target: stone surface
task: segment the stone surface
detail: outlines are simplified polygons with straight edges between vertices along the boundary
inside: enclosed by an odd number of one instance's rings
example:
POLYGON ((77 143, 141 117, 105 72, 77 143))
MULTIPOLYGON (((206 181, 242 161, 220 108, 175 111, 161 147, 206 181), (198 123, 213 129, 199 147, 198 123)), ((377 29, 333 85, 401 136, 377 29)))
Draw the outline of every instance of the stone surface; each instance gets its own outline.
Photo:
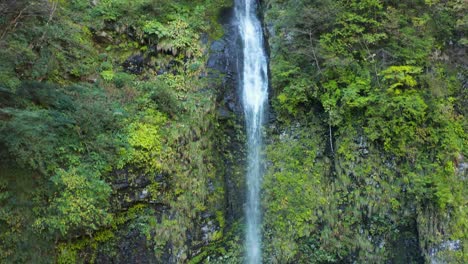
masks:
POLYGON ((229 138, 229 145, 225 151, 226 155, 223 158, 225 166, 224 184, 225 194, 225 215, 228 225, 243 217, 244 191, 244 154, 245 143, 243 135, 244 131, 243 109, 240 100, 239 91, 240 65, 242 65, 242 59, 241 40, 238 31, 237 25, 234 20, 234 9, 228 8, 221 12, 220 18, 225 34, 222 38, 213 42, 210 47, 210 56, 207 63, 207 67, 211 69, 208 75, 209 78, 222 78, 222 82, 218 90, 218 119, 224 131, 226 138, 229 138))
POLYGON ((122 67, 123 65, 124 70, 130 73, 137 74, 141 74, 143 71, 144 67, 144 63, 145 61, 143 55, 140 54, 136 54, 131 56, 123 63, 122 67))

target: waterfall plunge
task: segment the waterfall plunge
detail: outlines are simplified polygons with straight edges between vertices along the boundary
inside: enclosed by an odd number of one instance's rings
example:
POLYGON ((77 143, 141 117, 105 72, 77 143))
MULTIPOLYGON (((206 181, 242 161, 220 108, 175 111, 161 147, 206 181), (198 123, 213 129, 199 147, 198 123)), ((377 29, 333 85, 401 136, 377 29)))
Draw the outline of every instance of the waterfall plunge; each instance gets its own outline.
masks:
POLYGON ((243 68, 241 85, 242 95, 242 101, 245 115, 247 134, 248 165, 247 170, 247 194, 245 214, 246 216, 246 239, 245 243, 246 251, 246 263, 251 264, 256 264, 261 263, 261 232, 260 192, 262 173, 262 159, 261 155, 262 143, 262 126, 264 113, 264 109, 268 96, 267 56, 264 49, 263 34, 260 22, 256 15, 257 0, 236 0, 236 14, 239 24, 239 30, 242 38, 243 48, 243 68))

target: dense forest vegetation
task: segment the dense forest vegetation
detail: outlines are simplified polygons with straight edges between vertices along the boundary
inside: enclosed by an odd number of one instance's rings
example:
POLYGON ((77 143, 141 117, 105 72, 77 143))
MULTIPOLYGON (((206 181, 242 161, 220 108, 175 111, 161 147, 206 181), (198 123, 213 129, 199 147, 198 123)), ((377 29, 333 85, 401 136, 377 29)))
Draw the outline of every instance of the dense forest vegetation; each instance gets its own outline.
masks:
MULTIPOLYGON (((5 0, 0 3, 0 263, 242 263, 242 190, 244 170, 242 118, 226 108, 225 90, 233 88, 226 82, 232 78, 207 67, 210 55, 229 33, 224 25, 233 3, 228 0, 5 0)), ((266 163, 262 194, 264 263, 468 263, 468 233, 466 140, 468 107, 466 40, 468 6, 465 0, 262 0, 261 10, 270 58, 271 91, 269 120, 265 125, 266 163)))
MULTIPOLYGON (((122 263, 151 263, 159 259, 169 259, 162 254, 173 254, 173 262, 185 261, 190 254, 186 241, 189 235, 193 247, 201 247, 200 235, 188 232, 201 221, 223 224, 222 189, 222 167, 217 154, 225 143, 218 133, 215 112, 215 79, 199 78, 205 74, 206 42, 222 35, 222 29, 216 21, 220 8, 230 4, 222 0, 194 1, 109 0, 105 1, 8 1, 2 4, 0 86, 1 204, 0 263, 61 263, 118 261, 122 263), (209 210, 207 217, 201 215, 209 210)), ((203 240, 218 241, 222 231, 214 230, 203 240)))
POLYGON ((270 163, 264 186, 266 248, 271 259, 278 263, 295 262, 310 262, 415 263, 439 260, 449 263, 467 263, 467 200, 466 169, 462 163, 466 154, 467 74, 466 53, 467 6, 465 1, 403 1, 355 0, 289 1, 265 0, 266 24, 269 28, 271 53, 272 103, 277 115, 277 122, 271 129, 271 143, 267 150, 270 163))

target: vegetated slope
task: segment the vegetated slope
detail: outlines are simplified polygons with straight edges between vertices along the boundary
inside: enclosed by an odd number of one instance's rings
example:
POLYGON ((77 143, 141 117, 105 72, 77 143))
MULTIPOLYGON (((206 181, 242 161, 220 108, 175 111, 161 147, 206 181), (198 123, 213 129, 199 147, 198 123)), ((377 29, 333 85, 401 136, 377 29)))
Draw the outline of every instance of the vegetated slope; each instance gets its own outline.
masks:
POLYGON ((452 263, 467 263, 467 220, 466 147, 467 111, 466 4, 462 1, 344 1, 336 0, 314 1, 286 1, 268 0, 263 2, 271 52, 272 105, 277 120, 270 125, 270 142, 266 153, 270 162, 264 185, 266 263, 421 263, 432 259, 452 263))
POLYGON ((229 1, 217 0, 195 1, 109 0, 37 1, 7 1, 0 4, 0 208, 0 262, 5 263, 162 263, 183 262, 203 251, 203 246, 222 240, 225 226, 224 171, 222 156, 228 143, 223 137, 216 110, 216 78, 206 78, 207 48, 211 41, 222 36, 221 26, 216 22, 220 9, 230 5, 229 1))

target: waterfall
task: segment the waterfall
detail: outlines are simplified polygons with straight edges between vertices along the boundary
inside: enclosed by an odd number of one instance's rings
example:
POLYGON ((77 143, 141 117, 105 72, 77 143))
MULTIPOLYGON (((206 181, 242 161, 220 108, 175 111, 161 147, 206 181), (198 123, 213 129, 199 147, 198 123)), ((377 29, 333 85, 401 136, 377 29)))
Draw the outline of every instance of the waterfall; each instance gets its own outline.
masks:
POLYGON ((246 123, 248 160, 246 178, 247 192, 245 213, 246 219, 245 241, 246 253, 246 263, 251 264, 256 264, 261 263, 261 230, 260 193, 262 173, 262 159, 261 155, 262 143, 262 126, 264 113, 264 109, 268 96, 267 56, 264 49, 263 34, 260 22, 256 15, 257 0, 236 0, 236 14, 239 24, 239 29, 243 45, 243 68, 241 81, 242 101, 246 123))

